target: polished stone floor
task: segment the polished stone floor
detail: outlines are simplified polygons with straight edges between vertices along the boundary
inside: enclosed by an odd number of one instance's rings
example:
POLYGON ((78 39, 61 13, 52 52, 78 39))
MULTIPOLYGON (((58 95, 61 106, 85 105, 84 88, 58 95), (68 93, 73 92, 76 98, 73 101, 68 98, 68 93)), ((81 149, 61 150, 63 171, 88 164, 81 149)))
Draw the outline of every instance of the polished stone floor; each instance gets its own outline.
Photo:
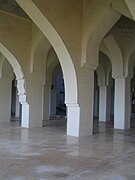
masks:
POLYGON ((130 131, 115 131, 111 128, 107 131, 106 127, 102 124, 98 128, 98 133, 95 133, 93 136, 77 138, 66 136, 66 131, 65 127, 54 127, 34 128, 29 130, 21 127, 17 123, 14 122, 10 123, 1 123, 0 126, 0 180, 135 180, 135 132, 133 129, 130 131))

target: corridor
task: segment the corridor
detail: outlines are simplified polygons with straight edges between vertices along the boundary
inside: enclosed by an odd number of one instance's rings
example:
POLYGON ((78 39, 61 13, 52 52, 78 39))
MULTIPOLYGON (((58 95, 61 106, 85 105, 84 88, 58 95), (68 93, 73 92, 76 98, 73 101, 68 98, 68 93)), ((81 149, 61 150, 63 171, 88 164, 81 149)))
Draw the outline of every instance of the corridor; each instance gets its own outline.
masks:
POLYGON ((103 123, 99 125, 99 133, 92 136, 83 137, 77 138, 69 136, 66 136, 66 128, 61 126, 57 127, 30 128, 32 129, 21 128, 19 124, 14 122, 10 123, 0 123, 0 179, 3 180, 134 180, 135 178, 135 132, 133 129, 129 131, 117 131, 110 128, 106 133, 103 123))

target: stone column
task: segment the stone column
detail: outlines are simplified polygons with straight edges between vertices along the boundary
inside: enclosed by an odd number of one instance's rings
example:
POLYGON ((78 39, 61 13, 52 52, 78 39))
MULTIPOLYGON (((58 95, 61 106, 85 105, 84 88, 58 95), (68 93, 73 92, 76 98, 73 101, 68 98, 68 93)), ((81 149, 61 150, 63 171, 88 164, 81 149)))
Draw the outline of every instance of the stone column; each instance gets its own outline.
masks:
POLYGON ((18 90, 16 88, 16 104, 15 113, 15 117, 20 117, 20 106, 19 99, 18 90))
MULTIPOLYGON (((31 127, 30 122, 29 116, 30 118, 29 114, 30 110, 29 112, 29 104, 25 102, 23 103, 22 104, 22 114, 21 123, 21 127, 30 128, 31 127)), ((31 124, 32 124, 32 123, 31 122, 31 124)), ((34 125, 33 124, 33 126, 34 126, 34 125)))
POLYGON ((10 121, 11 115, 11 95, 12 83, 12 79, 10 79, 2 77, 0 80, 0 122, 6 122, 10 121))
POLYGON ((106 121, 107 117, 107 86, 105 85, 102 86, 101 84, 99 87, 99 121, 106 121))
POLYGON ((115 77, 115 94, 114 111, 114 128, 119 129, 126 129, 130 128, 130 79, 128 78, 118 78, 116 79, 115 77))
POLYGON ((109 86, 105 85, 100 85, 99 88, 99 97, 100 95, 99 100, 99 121, 109 121, 110 119, 110 106, 111 96, 110 98, 111 94, 111 88, 110 90, 109 86))
POLYGON ((43 91, 44 79, 44 75, 40 73, 32 73, 29 78, 29 80, 27 86, 27 102, 29 103, 22 103, 22 114, 24 114, 23 112, 23 107, 25 112, 26 111, 27 114, 29 110, 29 122, 28 126, 31 127, 42 127, 43 113, 43 91))
POLYGON ((79 72, 78 84, 79 92, 78 97, 79 95, 79 103, 77 104, 70 104, 66 103, 67 107, 67 135, 76 136, 76 137, 83 136, 92 135, 93 131, 93 108, 94 90, 94 69, 88 68, 81 68, 79 72))
POLYGON ((51 97, 51 87, 49 85, 45 84, 44 89, 44 100, 43 105, 44 103, 43 109, 44 107, 43 114, 43 120, 45 121, 49 120, 50 116, 50 105, 51 107, 50 103, 51 99, 50 101, 51 97))
POLYGON ((109 84, 107 87, 107 105, 106 116, 106 120, 109 121, 111 120, 111 87, 113 87, 109 84))
POLYGON ((66 104, 67 108, 67 135, 78 137, 80 136, 80 108, 78 104, 66 104))

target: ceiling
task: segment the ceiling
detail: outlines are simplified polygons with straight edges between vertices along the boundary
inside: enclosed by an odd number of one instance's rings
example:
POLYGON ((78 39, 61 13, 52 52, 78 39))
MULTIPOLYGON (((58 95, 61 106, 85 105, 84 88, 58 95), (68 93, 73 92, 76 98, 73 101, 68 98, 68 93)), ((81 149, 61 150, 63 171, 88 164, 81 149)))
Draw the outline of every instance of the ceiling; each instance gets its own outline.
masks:
POLYGON ((0 9, 6 11, 15 15, 20 16, 25 18, 29 18, 26 14, 19 6, 15 1, 16 0, 0 0, 0 9))

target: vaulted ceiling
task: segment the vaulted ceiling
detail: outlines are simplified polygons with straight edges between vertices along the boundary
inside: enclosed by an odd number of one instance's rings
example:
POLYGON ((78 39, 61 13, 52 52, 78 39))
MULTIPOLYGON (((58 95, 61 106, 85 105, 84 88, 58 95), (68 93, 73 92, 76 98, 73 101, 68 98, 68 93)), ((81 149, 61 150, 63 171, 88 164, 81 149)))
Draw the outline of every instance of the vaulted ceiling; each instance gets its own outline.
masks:
POLYGON ((29 18, 26 14, 19 6, 15 1, 16 0, 0 0, 0 9, 6 11, 15 15, 27 18, 29 18))

